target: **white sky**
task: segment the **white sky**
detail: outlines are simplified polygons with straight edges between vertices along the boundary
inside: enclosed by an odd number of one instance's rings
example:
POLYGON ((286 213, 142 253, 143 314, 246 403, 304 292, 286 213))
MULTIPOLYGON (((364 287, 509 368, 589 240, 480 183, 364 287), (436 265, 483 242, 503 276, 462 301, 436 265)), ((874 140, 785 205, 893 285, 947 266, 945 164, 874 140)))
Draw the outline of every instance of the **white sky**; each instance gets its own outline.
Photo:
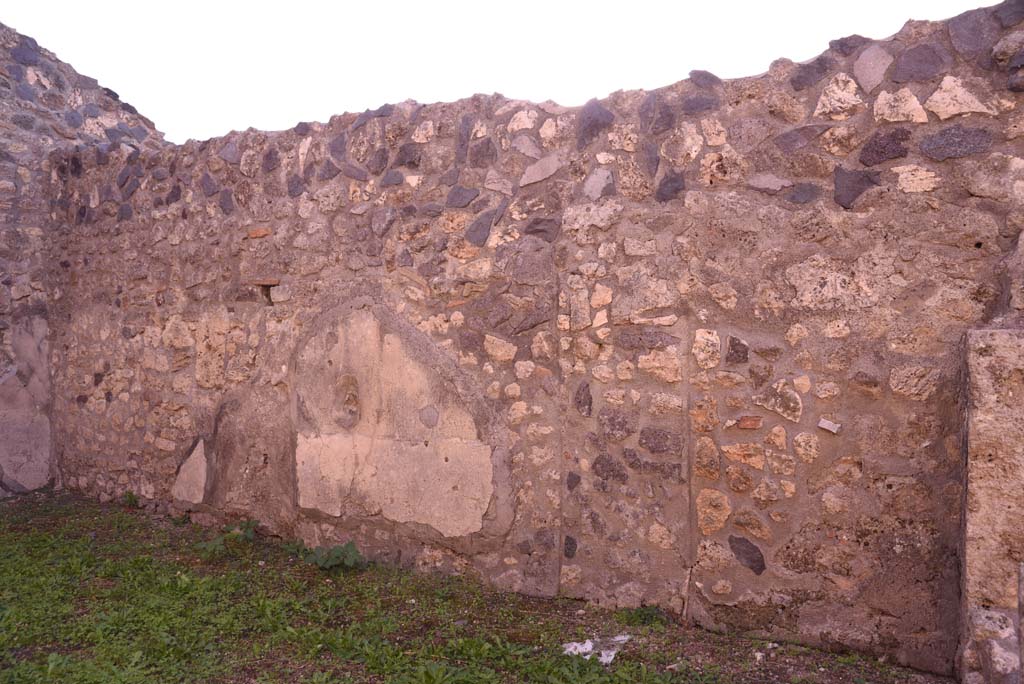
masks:
POLYGON ((174 142, 212 137, 251 127, 269 130, 288 129, 300 121, 326 121, 331 115, 411 99, 426 103, 455 100, 477 93, 499 92, 511 98, 575 105, 617 90, 660 87, 685 78, 691 69, 706 69, 724 78, 762 74, 778 56, 804 62, 825 50, 829 40, 855 33, 880 39, 896 33, 907 19, 944 19, 993 0, 860 0, 856 2, 735 0, 629 0, 621 3, 596 0, 389 0, 290 1, 180 0, 158 3, 142 0, 29 0, 0 6, 0 21, 33 38, 81 73, 96 78, 152 120, 174 142))

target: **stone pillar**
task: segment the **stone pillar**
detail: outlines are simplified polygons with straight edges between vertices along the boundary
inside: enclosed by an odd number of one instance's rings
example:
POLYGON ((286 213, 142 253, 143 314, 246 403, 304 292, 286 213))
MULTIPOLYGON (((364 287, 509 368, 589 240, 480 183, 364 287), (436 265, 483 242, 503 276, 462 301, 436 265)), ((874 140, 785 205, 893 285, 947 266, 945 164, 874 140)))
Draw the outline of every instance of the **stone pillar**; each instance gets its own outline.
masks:
POLYGON ((967 337, 968 396, 965 453, 966 495, 962 554, 960 672, 962 681, 969 684, 1020 684, 1020 563, 1024 555, 1024 372, 1024 330, 972 330, 967 337))

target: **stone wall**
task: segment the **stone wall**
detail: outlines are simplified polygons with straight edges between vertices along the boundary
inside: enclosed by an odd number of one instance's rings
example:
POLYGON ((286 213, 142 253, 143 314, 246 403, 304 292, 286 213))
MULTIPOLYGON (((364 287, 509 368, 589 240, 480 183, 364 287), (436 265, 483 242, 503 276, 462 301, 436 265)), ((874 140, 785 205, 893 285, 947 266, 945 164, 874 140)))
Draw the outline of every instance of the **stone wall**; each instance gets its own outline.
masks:
POLYGON ((576 109, 483 96, 448 104, 402 103, 275 133, 251 131, 179 146, 123 138, 66 146, 48 159, 51 243, 40 299, 48 307, 53 439, 62 484, 106 499, 130 490, 157 507, 205 519, 257 517, 270 532, 323 545, 352 539, 372 557, 421 568, 475 574, 496 587, 538 595, 581 597, 616 606, 658 605, 710 628, 866 651, 923 669, 951 673, 960 641, 964 676, 981 676, 966 602, 971 602, 970 542, 961 533, 972 407, 987 405, 965 394, 963 337, 976 328, 1019 328, 1024 258, 1017 250, 1024 182, 1018 90, 1024 89, 1024 4, 1014 1, 942 22, 913 22, 885 42, 847 36, 805 65, 779 60, 762 76, 723 82, 706 71, 654 92, 624 91, 576 109))
POLYGON ((53 265, 48 253, 58 243, 61 227, 51 221, 47 190, 49 173, 48 151, 71 141, 87 143, 128 137, 136 146, 160 139, 149 122, 136 114, 130 106, 120 102, 114 92, 103 89, 93 80, 80 76, 30 39, 0 25, 0 427, 0 498, 49 484, 55 476, 51 454, 50 401, 48 271, 53 265))
POLYGON ((969 334, 967 344, 970 407, 967 434, 967 493, 965 509, 962 591, 964 637, 961 642, 965 671, 982 674, 971 681, 1016 684, 1020 683, 1020 597, 1021 564, 1024 559, 1024 499, 1021 495, 1021 484, 1024 480, 1024 414, 1021 402, 1024 391, 1024 332, 1020 329, 977 330, 969 334))

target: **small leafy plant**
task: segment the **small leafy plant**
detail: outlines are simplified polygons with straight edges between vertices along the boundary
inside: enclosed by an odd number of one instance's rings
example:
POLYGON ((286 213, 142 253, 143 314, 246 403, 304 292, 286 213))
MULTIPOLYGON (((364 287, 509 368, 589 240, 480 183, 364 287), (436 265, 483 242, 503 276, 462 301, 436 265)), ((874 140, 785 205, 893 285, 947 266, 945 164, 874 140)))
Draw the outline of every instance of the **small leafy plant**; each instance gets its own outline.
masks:
POLYGON ((247 519, 224 527, 221 533, 207 541, 199 542, 194 546, 205 560, 211 560, 227 553, 229 541, 242 540, 252 543, 255 539, 256 531, 260 521, 247 519))
POLYGON ((125 491, 121 498, 121 502, 124 507, 133 509, 139 507, 139 500, 136 494, 131 491, 125 491))
POLYGON ((237 534, 241 536, 245 541, 252 542, 255 540, 256 529, 257 529, 260 521, 249 519, 239 522, 234 526, 225 528, 226 532, 237 534))
POLYGON ((196 543, 195 548, 205 560, 210 560, 222 556, 226 551, 226 535, 220 534, 207 541, 203 541, 196 543))
POLYGON ((318 547, 314 549, 305 549, 300 556, 307 562, 325 571, 332 571, 337 569, 350 570, 359 569, 365 565, 366 561, 353 542, 349 541, 344 544, 330 547, 318 547))

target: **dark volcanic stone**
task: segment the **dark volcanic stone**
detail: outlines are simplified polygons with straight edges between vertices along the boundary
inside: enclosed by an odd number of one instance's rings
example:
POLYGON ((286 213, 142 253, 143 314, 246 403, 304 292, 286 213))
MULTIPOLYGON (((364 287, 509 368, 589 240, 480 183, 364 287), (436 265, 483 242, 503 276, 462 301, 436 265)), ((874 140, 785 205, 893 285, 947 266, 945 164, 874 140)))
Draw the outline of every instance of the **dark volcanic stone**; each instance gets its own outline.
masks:
POLYGON ((606 453, 602 453, 596 458, 592 464, 592 471, 602 480, 612 480, 620 483, 624 483, 628 481, 628 474, 623 464, 606 453))
POLYGON ((934 134, 923 138, 919 146, 921 152, 928 157, 936 161, 941 161, 952 158, 959 158, 986 151, 992 143, 992 136, 989 131, 979 128, 969 128, 957 124, 934 134))
POLYGON ((35 118, 31 114, 23 113, 18 113, 11 116, 12 123, 25 130, 30 131, 34 128, 35 122, 35 118))
POLYGON ((27 37, 23 37, 18 45, 9 51, 11 56, 18 64, 26 66, 34 66, 39 64, 40 60, 40 56, 36 41, 27 37))
POLYGON ((485 245, 490 234, 493 224, 498 213, 498 209, 493 209, 481 213, 471 224, 465 232, 464 237, 471 244, 477 246, 481 246, 485 245))
POLYGON ((849 171, 837 165, 834 172, 834 198, 837 204, 849 210, 857 198, 870 188, 880 185, 880 180, 878 172, 872 171, 849 171))
MULTIPOLYGON (((97 166, 104 166, 108 164, 110 160, 109 153, 109 147, 106 143, 97 147, 96 148, 95 161, 97 166)), ((6 161, 2 152, 0 152, 0 161, 6 161)), ((124 173, 125 169, 122 169, 122 173, 124 173)))
POLYGON ((383 238, 394 223, 398 218, 398 212, 390 207, 385 207, 374 212, 374 216, 370 223, 370 228, 378 238, 383 238))
POLYGON ((616 442, 620 442, 635 433, 637 429, 637 422, 635 417, 621 410, 609 407, 605 407, 598 413, 598 421, 602 429, 602 433, 606 438, 616 442))
POLYGON ((306 188, 304 179, 300 176, 296 174, 291 174, 287 180, 287 190, 289 197, 295 198, 303 194, 306 188))
POLYGON ((933 43, 924 43, 905 50, 896 58, 894 69, 892 73, 892 80, 898 83, 925 81, 929 80, 945 72, 951 63, 951 56, 941 45, 933 43))
POLYGON ((421 157, 421 150, 420 145, 413 143, 406 143, 400 146, 393 163, 395 167, 405 166, 411 168, 418 168, 421 157))
POLYGON ((523 235, 529 235, 536 236, 549 243, 554 242, 560 232, 562 223, 560 218, 542 217, 537 217, 530 220, 522 230, 523 235))
POLYGON ((389 156, 388 150, 383 147, 376 149, 369 157, 366 162, 367 170, 373 175, 378 175, 387 167, 389 156))
POLYGON ((950 20, 947 25, 951 42, 955 50, 968 60, 980 57, 986 60, 984 66, 991 66, 991 49, 998 39, 1000 34, 998 25, 988 10, 978 9, 966 12, 950 20))
POLYGON ((126 200, 131 197, 140 186, 140 182, 137 178, 133 177, 128 182, 121 190, 122 199, 126 200))
POLYGON ((340 161, 346 159, 347 149, 347 137, 345 133, 342 133, 331 140, 328 146, 330 154, 336 159, 340 161))
POLYGON ((342 165, 341 172, 347 177, 355 180, 364 182, 368 180, 369 176, 366 170, 363 169, 350 162, 344 162, 342 165))
POLYGON ((455 185, 449 192, 446 201, 446 206, 450 208, 463 208, 469 205, 479 194, 479 190, 475 188, 467 188, 460 185, 455 185))
POLYGON ((577 411, 584 417, 590 417, 592 414, 592 396, 589 383, 585 381, 581 382, 574 395, 574 405, 577 411))
POLYGON ((581 478, 579 474, 575 472, 570 472, 566 477, 566 486, 569 491, 573 491, 581 482, 581 478))
POLYGON ((701 88, 712 88, 722 84, 722 80, 712 73, 704 70, 693 70, 689 72, 689 78, 694 85, 701 88))
POLYGON ((790 80, 790 83, 794 90, 801 91, 818 83, 832 68, 835 64, 835 60, 826 56, 821 56, 808 63, 799 65, 790 80))
POLYGON ((1014 26, 1024 20, 1024 0, 1006 0, 997 7, 994 13, 995 18, 1003 28, 1008 28, 1014 26))
POLYGON ((821 196, 822 192, 821 188, 817 185, 812 183, 797 183, 785 197, 790 202, 797 204, 807 204, 816 200, 821 196))
POLYGON ((458 167, 454 167, 449 169, 439 176, 438 182, 442 185, 449 186, 449 187, 454 185, 458 182, 461 172, 461 171, 458 167))
POLYGON ((261 163, 261 170, 263 173, 267 173, 276 169, 280 166, 280 155, 276 147, 270 147, 264 154, 261 163))
POLYGON ((577 122, 577 148, 581 150, 591 143, 602 131, 610 127, 614 120, 614 114, 603 106, 596 100, 591 100, 583 106, 578 115, 577 122))
POLYGON ((685 190, 685 180, 682 172, 670 171, 664 175, 658 185, 655 195, 655 199, 659 202, 666 202, 676 198, 679 194, 685 190))
POLYGON ((847 57, 853 54, 856 50, 870 42, 870 39, 864 37, 857 34, 853 34, 839 39, 833 40, 829 42, 829 47, 843 56, 847 57))
POLYGON ((796 152, 814 141, 823 133, 831 127, 824 124, 813 124, 792 129, 775 137, 774 142, 777 147, 784 152, 789 153, 796 152))
POLYGON ((328 158, 323 164, 316 178, 321 181, 327 181, 333 179, 340 173, 340 169, 328 158))
POLYGON ((638 444, 652 454, 678 457, 683 455, 683 437, 678 433, 658 428, 644 427, 640 432, 638 444))
POLYGON ((376 118, 383 118, 391 115, 394 109, 393 105, 386 104, 374 110, 366 110, 358 116, 352 125, 351 130, 357 130, 370 120, 376 118))
POLYGON ((860 162, 866 166, 872 166, 889 160, 907 157, 909 150, 905 144, 911 137, 910 129, 898 128, 887 131, 878 131, 864 144, 859 158, 860 162))
POLYGON ((460 164, 465 163, 469 147, 470 138, 474 123, 474 118, 470 114, 466 114, 461 118, 456 138, 456 163, 460 164))
POLYGON ((238 146, 236 141, 232 140, 227 143, 219 150, 218 155, 224 161, 231 164, 238 164, 241 159, 241 151, 238 146))
POLYGON ((658 143, 653 140, 644 140, 638 153, 640 160, 641 167, 648 176, 654 179, 660 166, 660 149, 658 143))
POLYGON ((729 546, 734 555, 741 564, 751 570, 757 575, 762 574, 766 568, 764 557, 760 549, 754 544, 744 537, 734 535, 730 535, 728 539, 729 546))
POLYGON ((36 94, 33 88, 27 83, 19 83, 15 89, 15 94, 22 99, 27 101, 34 102, 36 101, 36 94))
POLYGON ((423 205, 419 208, 419 213, 425 216, 432 217, 440 216, 443 212, 444 208, 440 203, 430 202, 423 205))
POLYGON ((390 169, 382 178, 380 184, 381 187, 390 187, 399 185, 404 182, 404 175, 399 171, 395 169, 390 169))
POLYGON ((22 82, 26 75, 26 70, 24 66, 12 63, 6 66, 9 76, 16 82, 22 82))
POLYGON ((130 204, 124 203, 119 206, 118 210, 117 221, 129 220, 133 217, 133 209, 130 204))
POLYGON ((743 364, 748 362, 749 354, 749 347, 746 342, 736 337, 729 335, 727 343, 727 349, 725 359, 725 364, 743 364))
POLYGON ((485 168, 494 163, 497 159, 497 148, 489 137, 474 144, 471 148, 469 154, 469 160, 470 166, 477 168, 485 168))
POLYGON ((384 207, 374 212, 371 221, 371 229, 374 235, 381 237, 386 235, 398 218, 398 212, 394 209, 390 207, 384 207))
POLYGON ((182 190, 181 186, 176 184, 168 193, 165 199, 165 204, 169 205, 175 203, 181 199, 182 195, 182 190))
POLYGON ((1016 71, 1024 68, 1024 48, 1011 57, 1007 65, 1007 69, 1011 71, 1016 71))
POLYGON ((691 115, 713 110, 719 107, 719 101, 716 97, 709 95, 700 94, 687 97, 682 100, 681 107, 684 114, 691 115))
POLYGON ((99 106, 93 103, 87 103, 82 106, 82 112, 85 117, 90 118, 95 118, 100 116, 100 111, 99 106))
POLYGON ((74 110, 67 111, 64 117, 67 124, 73 128, 79 128, 84 122, 83 116, 78 112, 74 110))
POLYGON ((229 215, 234 211, 233 192, 231 189, 228 188, 221 191, 219 199, 219 207, 225 215, 229 215))
POLYGON ((23 35, 22 40, 18 41, 17 45, 11 48, 10 55, 18 64, 27 67, 35 67, 39 62, 39 45, 35 40, 23 35))
MULTIPOLYGON (((220 190, 219 185, 213 177, 208 172, 204 172, 200 180, 200 186, 205 196, 209 197, 215 194, 220 190)), ((119 177, 119 185, 120 183, 120 175, 119 177)))
POLYGON ((576 555, 577 549, 577 540, 571 536, 566 535, 564 541, 564 557, 571 559, 576 555))
POLYGON ((647 95, 641 104, 638 113, 642 132, 647 132, 653 135, 658 135, 672 129, 675 125, 676 117, 670 106, 657 93, 653 92, 647 95))
POLYGON ((630 326, 620 329, 616 336, 616 342, 620 347, 632 350, 641 349, 646 350, 663 348, 681 343, 679 338, 652 327, 630 326))

